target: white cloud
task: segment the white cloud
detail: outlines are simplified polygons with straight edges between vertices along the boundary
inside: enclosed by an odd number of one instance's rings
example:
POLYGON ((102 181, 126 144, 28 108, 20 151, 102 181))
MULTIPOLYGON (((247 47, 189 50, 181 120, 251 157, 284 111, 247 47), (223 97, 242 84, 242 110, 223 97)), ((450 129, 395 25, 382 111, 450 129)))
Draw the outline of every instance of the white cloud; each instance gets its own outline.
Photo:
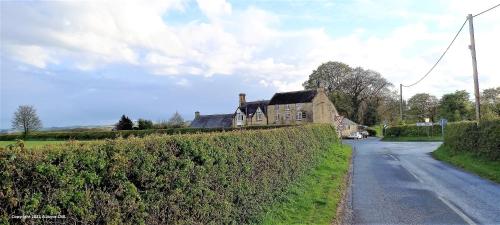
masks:
MULTIPOLYGON (((410 22, 393 28, 382 34, 373 34, 368 26, 361 27, 348 34, 333 36, 327 31, 328 27, 281 29, 282 16, 253 6, 242 9, 234 9, 226 0, 196 0, 197 6, 209 21, 196 20, 179 25, 164 20, 164 16, 174 10, 183 11, 188 3, 181 1, 157 1, 145 3, 139 1, 43 2, 33 3, 11 2, 2 7, 2 44, 8 47, 10 55, 21 62, 41 68, 57 63, 63 59, 81 70, 91 70, 114 63, 124 63, 139 66, 159 75, 199 75, 203 76, 226 75, 239 75, 267 87, 273 87, 279 90, 300 89, 302 83, 319 64, 328 61, 342 61, 353 66, 361 66, 379 71, 396 85, 412 83, 425 73, 439 56, 465 18, 465 14, 482 10, 492 5, 494 1, 463 1, 459 4, 452 0, 440 1, 441 12, 421 12, 412 9, 410 1, 387 2, 383 4, 370 0, 358 0, 349 5, 353 17, 403 19, 410 22)), ((470 73, 470 54, 468 48, 467 26, 449 53, 432 74, 417 87, 405 89, 405 96, 424 91, 439 95, 457 89, 471 90, 470 73)), ((497 40, 500 36, 499 13, 489 13, 475 19, 481 89, 500 84, 496 63, 500 49, 497 40)), ((189 80, 182 78, 176 83, 181 86, 190 85, 189 80)))

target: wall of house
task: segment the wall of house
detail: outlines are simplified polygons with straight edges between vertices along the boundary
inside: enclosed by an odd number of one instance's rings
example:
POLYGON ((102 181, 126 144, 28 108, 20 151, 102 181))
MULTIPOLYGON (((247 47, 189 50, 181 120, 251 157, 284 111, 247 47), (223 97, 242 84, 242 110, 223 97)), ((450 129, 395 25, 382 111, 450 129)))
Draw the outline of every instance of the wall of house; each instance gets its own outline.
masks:
POLYGON ((268 105, 267 112, 267 117, 270 125, 295 125, 307 123, 313 123, 313 107, 312 103, 300 103, 300 109, 297 108, 298 104, 289 104, 289 110, 286 109, 286 104, 279 104, 279 111, 276 112, 275 105, 268 105), (299 120, 295 119, 298 111, 305 112, 307 118, 302 118, 299 120), (291 114, 289 119, 286 118, 286 112, 288 111, 291 114), (277 112, 279 114, 279 118, 280 119, 276 120, 276 116, 277 112))
POLYGON ((353 124, 351 125, 344 125, 342 128, 341 136, 344 137, 346 137, 350 135, 350 134, 355 132, 358 131, 358 125, 353 124))
POLYGON ((326 123, 335 124, 335 120, 334 120, 338 113, 335 107, 328 97, 325 93, 324 91, 319 90, 317 95, 315 97, 312 102, 313 108, 313 122, 316 123, 326 123))
POLYGON ((235 127, 240 127, 237 123, 237 117, 238 113, 240 113, 243 115, 243 119, 242 123, 244 127, 247 123, 247 118, 245 114, 242 113, 241 112, 238 108, 234 115, 233 119, 233 123, 232 126, 235 127))
POLYGON ((252 115, 252 117, 251 117, 246 120, 247 124, 245 125, 250 126, 262 126, 267 125, 267 118, 264 113, 261 120, 257 120, 257 116, 256 115, 252 115))

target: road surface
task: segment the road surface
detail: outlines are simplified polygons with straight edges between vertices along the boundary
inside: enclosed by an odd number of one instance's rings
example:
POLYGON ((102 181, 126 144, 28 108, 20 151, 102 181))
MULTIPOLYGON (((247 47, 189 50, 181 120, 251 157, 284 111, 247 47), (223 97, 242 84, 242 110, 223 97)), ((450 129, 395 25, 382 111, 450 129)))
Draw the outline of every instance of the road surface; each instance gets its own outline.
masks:
POLYGON ((442 143, 436 142, 382 142, 374 138, 362 140, 351 140, 345 141, 355 148, 350 202, 352 209, 351 222, 355 224, 500 224, 500 185, 481 178, 434 159, 429 154, 442 143))

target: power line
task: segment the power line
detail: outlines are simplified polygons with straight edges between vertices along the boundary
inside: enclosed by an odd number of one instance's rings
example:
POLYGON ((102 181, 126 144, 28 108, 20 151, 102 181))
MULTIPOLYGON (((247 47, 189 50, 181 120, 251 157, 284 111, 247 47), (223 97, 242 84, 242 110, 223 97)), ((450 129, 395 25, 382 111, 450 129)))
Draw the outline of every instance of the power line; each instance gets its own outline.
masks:
POLYGON ((500 4, 498 4, 490 8, 479 13, 474 15, 473 17, 475 17, 487 12, 499 6, 500 6, 500 4))
POLYGON ((429 75, 442 59, 448 51, 459 35, 467 22, 467 19, 466 19, 454 37, 446 49, 435 63, 430 69, 424 76, 414 83, 409 85, 401 85, 404 87, 409 87, 413 86, 417 84, 429 75))

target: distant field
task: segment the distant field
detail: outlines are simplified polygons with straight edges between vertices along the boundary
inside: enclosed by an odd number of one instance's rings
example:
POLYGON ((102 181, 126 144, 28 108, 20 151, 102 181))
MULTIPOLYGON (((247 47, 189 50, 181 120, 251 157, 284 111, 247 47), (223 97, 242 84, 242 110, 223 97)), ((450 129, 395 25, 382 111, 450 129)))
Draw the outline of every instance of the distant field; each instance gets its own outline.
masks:
MULTIPOLYGON (((42 146, 44 145, 53 144, 57 144, 64 143, 67 141, 24 141, 25 147, 29 148, 42 146)), ((10 144, 14 144, 17 142, 15 141, 0 141, 0 147, 5 147, 10 144)))

